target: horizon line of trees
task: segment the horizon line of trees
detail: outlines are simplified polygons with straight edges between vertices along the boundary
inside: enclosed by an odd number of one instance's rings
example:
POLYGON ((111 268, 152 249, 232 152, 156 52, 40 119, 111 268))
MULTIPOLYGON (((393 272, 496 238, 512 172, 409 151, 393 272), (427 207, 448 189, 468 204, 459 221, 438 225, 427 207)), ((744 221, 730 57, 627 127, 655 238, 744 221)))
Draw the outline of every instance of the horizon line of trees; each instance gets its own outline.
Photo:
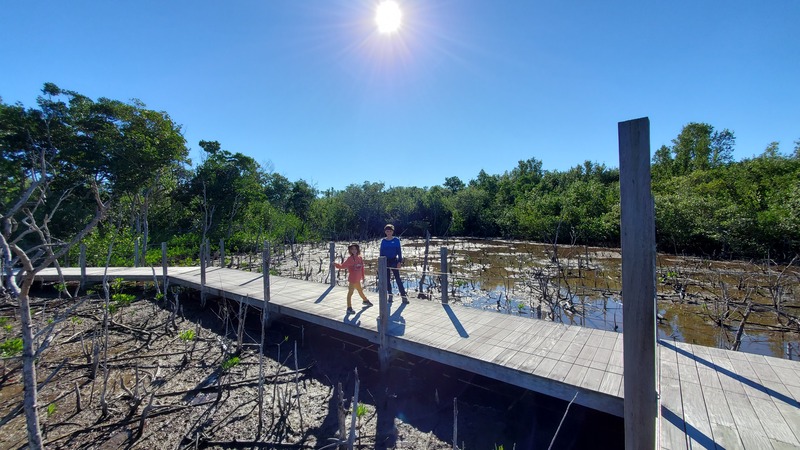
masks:
MULTIPOLYGON (((35 108, 0 103, 0 147, 5 180, 0 179, 0 208, 5 215, 17 193, 24 191, 36 176, 31 156, 44 145, 64 167, 53 172, 52 195, 68 192, 58 214, 46 219, 52 236, 69 236, 94 212, 95 202, 75 175, 94 173, 100 190, 114 199, 100 225, 84 240, 90 246, 90 258, 104 258, 108 244, 114 238, 118 249, 132 248, 135 241, 147 250, 166 240, 172 249, 196 249, 205 238, 214 243, 224 238, 228 252, 257 248, 265 239, 276 244, 322 240, 367 239, 380 237, 385 223, 394 223, 399 237, 422 236, 497 237, 580 245, 619 246, 619 169, 586 160, 566 171, 544 170, 541 161, 532 156, 502 174, 489 174, 482 170, 471 181, 447 176, 441 185, 429 187, 386 187, 384 183, 366 181, 338 190, 319 191, 303 179, 293 181, 260 165, 251 156, 225 149, 217 140, 201 141, 202 159, 192 165, 181 129, 165 112, 152 111, 136 99, 126 103, 102 98, 95 101, 47 82, 35 108)), ((652 187, 655 200, 658 251, 728 258, 768 258, 787 260, 800 251, 800 139, 791 153, 782 153, 776 141, 757 156, 733 161, 734 132, 695 122, 686 124, 671 144, 656 149, 652 159, 652 187)))

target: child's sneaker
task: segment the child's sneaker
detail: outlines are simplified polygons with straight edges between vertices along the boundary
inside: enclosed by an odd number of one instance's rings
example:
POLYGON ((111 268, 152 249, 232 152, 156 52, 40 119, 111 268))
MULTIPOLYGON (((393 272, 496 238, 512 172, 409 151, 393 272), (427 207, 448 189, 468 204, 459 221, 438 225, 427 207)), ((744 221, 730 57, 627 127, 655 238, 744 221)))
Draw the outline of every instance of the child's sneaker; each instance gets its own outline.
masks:
POLYGON ((368 300, 364 300, 362 303, 362 306, 365 307, 372 307, 373 305, 373 303, 368 300))
POLYGON ((348 315, 351 314, 355 314, 355 312, 352 307, 348 307, 346 312, 348 315))

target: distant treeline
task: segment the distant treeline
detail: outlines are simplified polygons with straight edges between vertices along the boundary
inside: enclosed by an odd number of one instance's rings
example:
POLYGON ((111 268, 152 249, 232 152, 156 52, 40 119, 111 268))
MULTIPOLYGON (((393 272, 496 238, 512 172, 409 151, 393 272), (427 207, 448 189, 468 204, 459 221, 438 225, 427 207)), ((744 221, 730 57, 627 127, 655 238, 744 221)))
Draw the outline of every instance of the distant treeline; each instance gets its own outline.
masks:
MULTIPOLYGON (((480 173, 466 182, 456 177, 444 177, 443 185, 428 187, 387 187, 378 181, 351 185, 344 189, 319 192, 303 179, 292 181, 259 165, 252 157, 223 148, 217 141, 200 141, 204 157, 193 166, 188 160, 188 149, 180 128, 166 113, 149 110, 139 100, 126 103, 102 98, 96 101, 47 83, 35 108, 0 103, 0 171, 0 207, 4 226, 22 226, 26 220, 47 221, 52 236, 69 236, 81 219, 90 215, 95 204, 84 184, 86 179, 97 179, 114 205, 103 224, 87 239, 91 257, 104 264, 109 242, 115 241, 115 255, 132 255, 134 241, 151 250, 166 240, 175 255, 195 249, 204 237, 214 245, 224 238, 228 251, 255 249, 265 240, 275 243, 372 238, 382 235, 383 224, 393 222, 399 236, 423 236, 427 230, 434 236, 498 237, 570 244, 618 246, 620 240, 619 169, 587 161, 566 171, 546 171, 534 156, 502 174, 480 173), (50 175, 57 178, 49 195, 64 196, 56 214, 36 210, 36 204, 18 208, 16 201, 37 179, 30 156, 45 147, 58 163, 50 175)), ((789 259, 800 251, 800 140, 790 154, 781 152, 777 143, 771 144, 757 156, 739 161, 731 159, 736 137, 727 129, 720 131, 705 123, 688 123, 669 146, 662 146, 654 153, 652 165, 658 247, 660 251, 720 257, 789 259)), ((160 257, 160 252, 149 252, 148 260, 160 257)))

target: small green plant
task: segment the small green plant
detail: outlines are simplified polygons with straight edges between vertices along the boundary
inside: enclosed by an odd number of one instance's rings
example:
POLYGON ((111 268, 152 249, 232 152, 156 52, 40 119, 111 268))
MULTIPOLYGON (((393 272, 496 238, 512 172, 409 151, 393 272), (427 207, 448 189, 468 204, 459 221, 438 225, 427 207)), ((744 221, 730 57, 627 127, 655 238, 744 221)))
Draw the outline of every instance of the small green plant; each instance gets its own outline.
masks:
POLYGON ((357 406, 356 414, 357 418, 361 418, 365 416, 367 412, 367 408, 365 404, 361 403, 357 406))
POLYGON ((124 285, 124 279, 120 278, 115 278, 111 283, 111 290, 115 292, 119 292, 123 289, 124 285))
POLYGON ((47 415, 49 416, 53 415, 56 411, 56 407, 55 403, 52 403, 48 405, 46 409, 47 415))
POLYGON ((494 449, 495 450, 504 450, 504 446, 502 444, 498 445, 495 444, 494 449))
POLYGON ((17 355, 22 353, 23 347, 23 342, 21 338, 15 338, 13 339, 9 339, 0 344, 0 356, 5 357, 9 357, 17 355))
POLYGON ((128 306, 136 299, 135 295, 131 294, 116 293, 112 295, 112 300, 120 307, 128 306))
POLYGON ((70 319, 71 323, 75 325, 77 325, 82 324, 82 320, 80 317, 76 316, 72 316, 70 319))
POLYGON ((165 295, 163 293, 159 292, 158 292, 155 297, 156 301, 160 301, 159 302, 165 299, 165 295))
POLYGON ((517 307, 520 312, 524 309, 525 305, 524 302, 518 302, 517 307))
POLYGON ((6 317, 0 317, 0 326, 4 331, 9 332, 12 330, 12 325, 8 323, 10 318, 6 317))
POLYGON ((194 330, 189 329, 184 331, 179 334, 180 339, 188 342, 194 340, 196 336, 194 330))
POLYGON ((67 291, 67 285, 64 283, 58 283, 54 285, 56 286, 55 287, 58 293, 66 293, 67 291))
POLYGON ((229 358, 222 363, 221 368, 224 372, 226 372, 240 363, 240 359, 238 356, 234 356, 229 358))

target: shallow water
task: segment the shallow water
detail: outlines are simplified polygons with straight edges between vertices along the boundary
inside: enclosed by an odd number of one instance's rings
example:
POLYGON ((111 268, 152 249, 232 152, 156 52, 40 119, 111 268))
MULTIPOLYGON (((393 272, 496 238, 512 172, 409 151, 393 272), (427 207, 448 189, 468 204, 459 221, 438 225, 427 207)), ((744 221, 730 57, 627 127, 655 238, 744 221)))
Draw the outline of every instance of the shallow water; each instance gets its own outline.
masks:
MULTIPOLYGON (((452 303, 537 319, 540 315, 546 317, 551 308, 539 301, 542 297, 540 279, 547 278, 550 292, 557 290, 568 308, 555 310, 555 321, 618 332, 622 331, 621 255, 619 249, 540 244, 522 241, 461 239, 431 239, 425 264, 425 241, 421 239, 403 239, 404 264, 403 273, 405 288, 412 296, 440 300, 441 247, 447 247, 449 294, 452 303)), ((782 311, 796 317, 800 316, 800 268, 738 261, 719 261, 659 254, 657 258, 658 322, 657 330, 659 338, 722 348, 732 348, 746 298, 767 311, 750 313, 741 342, 740 351, 798 360, 800 337, 795 324, 792 332, 774 330, 781 326, 773 307, 773 296, 780 299, 782 311), (716 326, 713 319, 725 310, 726 299, 730 299, 730 311, 725 327, 716 326)), ((315 245, 296 251, 292 263, 281 269, 281 273, 321 281, 327 274, 328 245, 315 245)), ((367 288, 375 289, 379 240, 360 243, 368 275, 367 288)), ((337 243, 336 248, 338 259, 344 256, 346 243, 337 243)), ((337 278, 346 279, 343 272, 337 278)))

